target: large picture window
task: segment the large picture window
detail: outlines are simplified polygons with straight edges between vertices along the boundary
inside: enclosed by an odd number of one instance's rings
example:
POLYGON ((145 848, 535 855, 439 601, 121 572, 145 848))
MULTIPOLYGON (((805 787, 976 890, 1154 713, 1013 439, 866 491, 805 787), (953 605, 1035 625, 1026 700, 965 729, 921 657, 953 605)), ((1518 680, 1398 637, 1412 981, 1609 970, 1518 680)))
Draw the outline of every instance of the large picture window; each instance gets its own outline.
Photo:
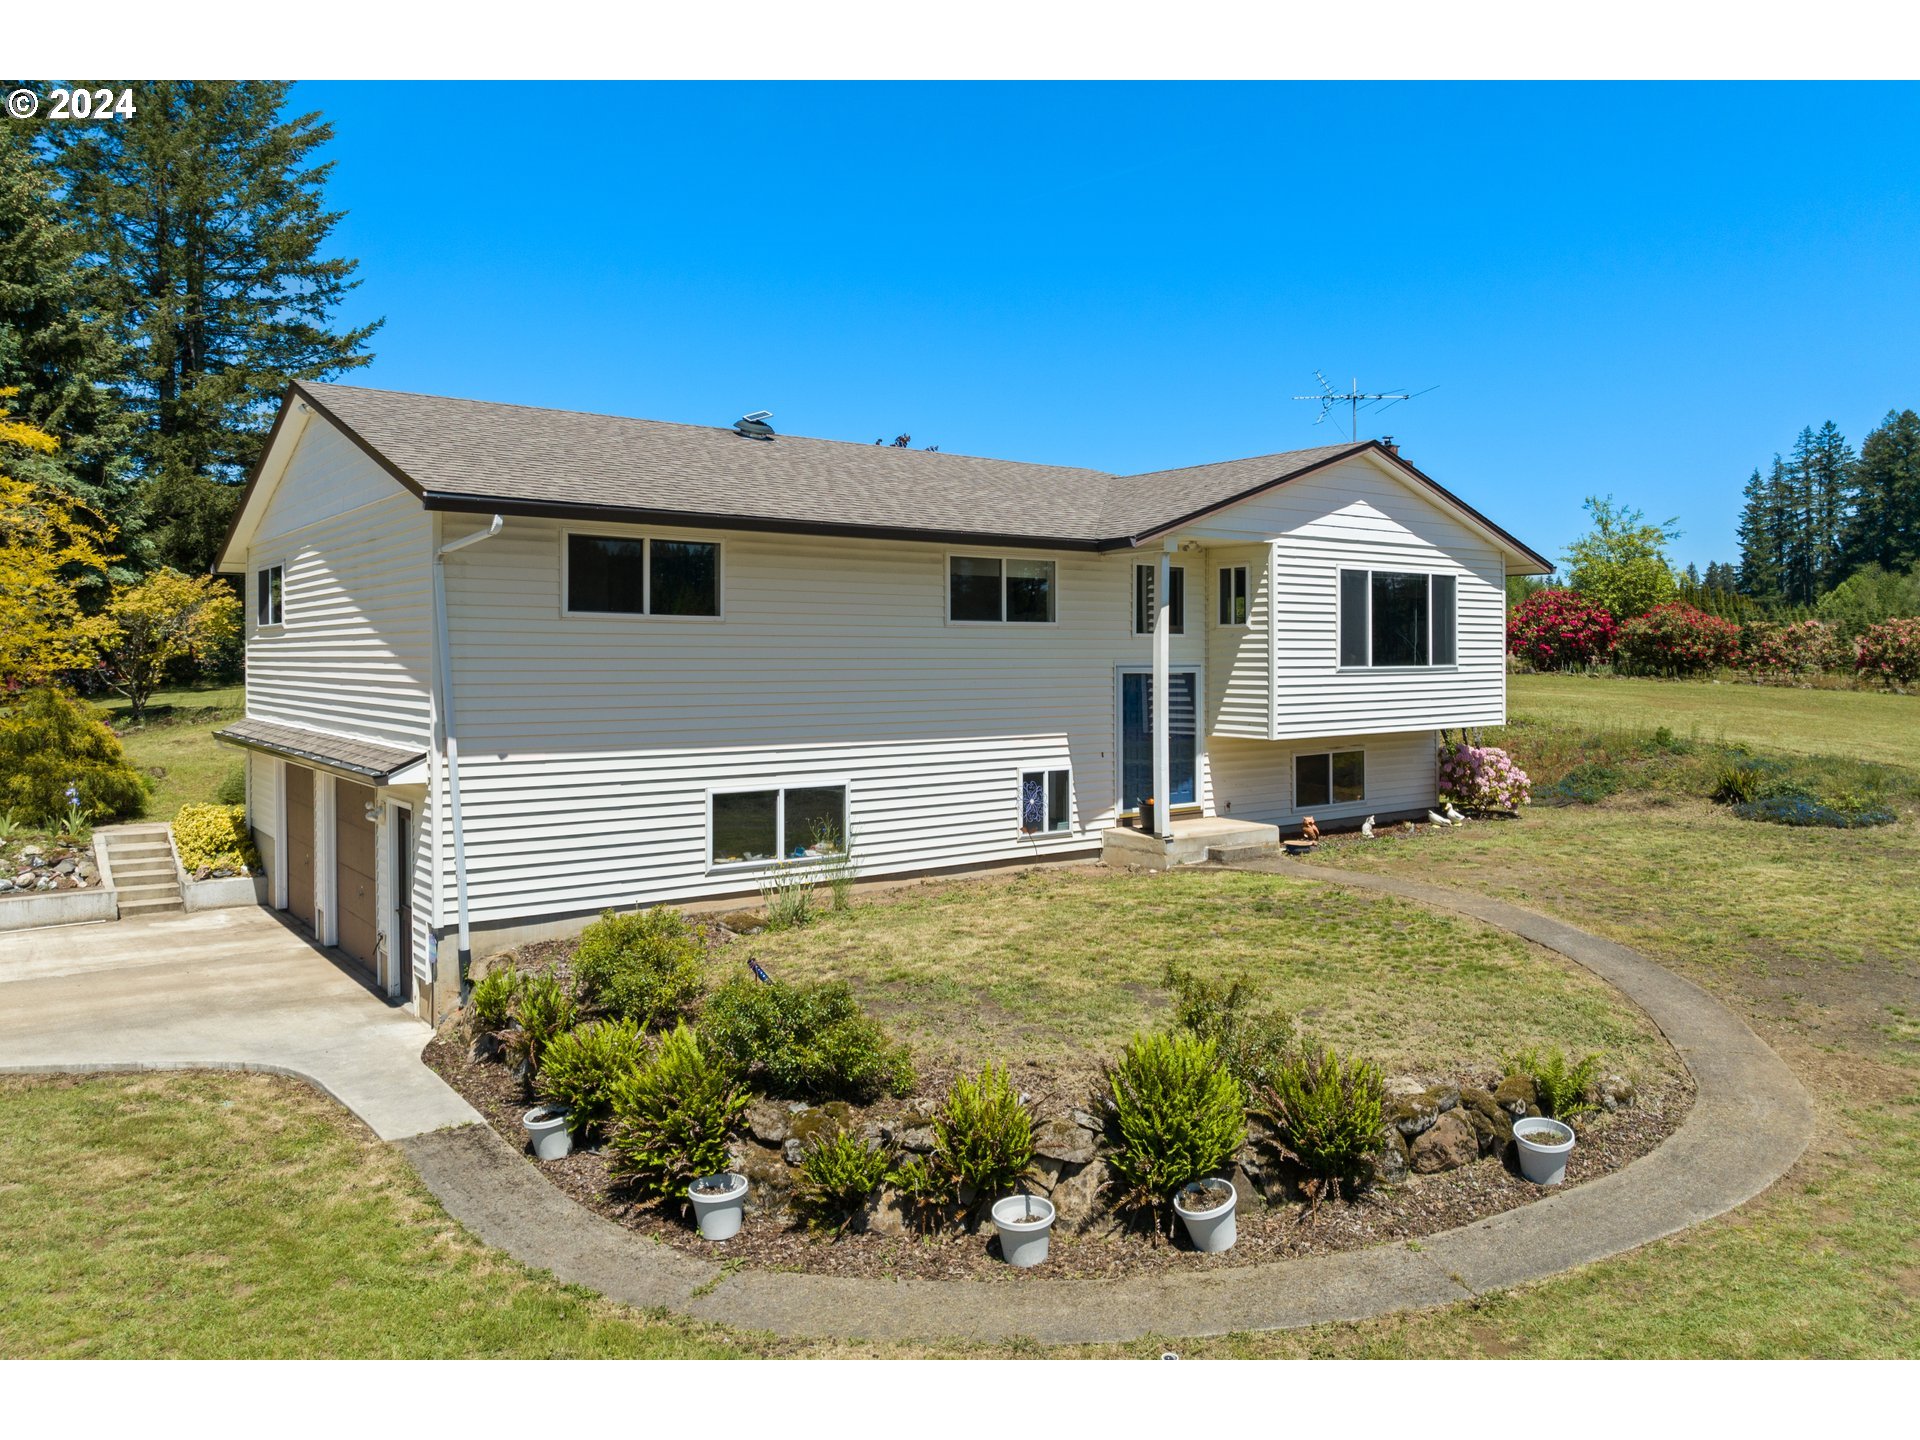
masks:
POLYGON ((1295 755, 1294 810, 1302 812, 1335 804, 1357 803, 1365 800, 1365 755, 1363 750, 1355 749, 1295 755))
POLYGON ((1339 666, 1344 667, 1406 668, 1457 664, 1457 579, 1451 575, 1393 571, 1342 569, 1339 576, 1339 666))
POLYGON ((710 862, 715 867, 813 859, 845 854, 847 845, 846 787, 840 784, 713 792, 710 802, 710 862))
MULTIPOLYGON (((1135 569, 1134 602, 1134 634, 1152 635, 1155 625, 1157 564, 1136 564, 1135 569)), ((1184 635, 1184 610, 1185 572, 1183 567, 1169 566, 1169 634, 1184 635)))
POLYGON ((565 578, 566 606, 568 613, 712 617, 720 616, 720 547, 718 543, 578 534, 567 535, 565 578))
POLYGON ((949 556, 949 620, 957 622, 1006 623, 1052 623, 1056 618, 1056 565, 1050 560, 962 555, 949 556))

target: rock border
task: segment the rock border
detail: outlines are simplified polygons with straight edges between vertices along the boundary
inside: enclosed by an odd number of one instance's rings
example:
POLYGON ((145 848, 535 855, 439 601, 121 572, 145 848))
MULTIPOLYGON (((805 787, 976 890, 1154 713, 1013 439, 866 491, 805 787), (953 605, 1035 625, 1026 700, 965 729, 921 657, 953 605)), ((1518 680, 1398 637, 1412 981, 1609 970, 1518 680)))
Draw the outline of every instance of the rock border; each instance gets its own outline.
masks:
POLYGON ((1270 859, 1234 868, 1384 892, 1475 918, 1559 953, 1608 981, 1648 1014, 1693 1074, 1697 1096, 1685 1122, 1662 1146, 1610 1176, 1417 1242, 1246 1267, 1115 1280, 883 1280, 723 1268, 628 1231, 566 1197, 485 1124, 418 1134, 397 1142, 444 1208, 483 1241, 528 1265, 638 1308, 661 1308, 741 1329, 822 1339, 998 1341, 1017 1337, 1051 1345, 1301 1327, 1452 1303, 1548 1276, 1652 1242, 1733 1209, 1769 1187, 1795 1163, 1814 1137, 1814 1103, 1786 1065, 1748 1026, 1706 991, 1624 946, 1507 902, 1417 882, 1270 859))

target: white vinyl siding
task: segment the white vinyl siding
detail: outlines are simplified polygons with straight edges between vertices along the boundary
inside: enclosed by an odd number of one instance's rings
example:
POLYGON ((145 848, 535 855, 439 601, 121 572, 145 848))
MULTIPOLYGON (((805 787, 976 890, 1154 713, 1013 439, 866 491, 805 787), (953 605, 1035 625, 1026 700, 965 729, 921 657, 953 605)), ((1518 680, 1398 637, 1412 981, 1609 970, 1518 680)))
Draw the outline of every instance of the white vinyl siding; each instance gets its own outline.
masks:
POLYGON ((1227 546, 1208 551, 1214 595, 1218 593, 1217 573, 1224 567, 1245 567, 1248 575, 1248 615, 1245 625, 1220 625, 1216 611, 1210 615, 1207 640, 1208 698, 1206 732, 1210 735, 1230 735, 1263 739, 1269 736, 1272 723, 1269 546, 1227 546))
POLYGON ((1215 800, 1217 812, 1237 819, 1292 826, 1308 813, 1323 825, 1331 821, 1356 821, 1370 814, 1384 815, 1425 810, 1437 802, 1436 736, 1431 731, 1403 734, 1346 735, 1284 743, 1219 737, 1211 742, 1215 800), (1365 797, 1360 801, 1301 804, 1294 791, 1294 764, 1297 756, 1323 754, 1364 749, 1365 797))

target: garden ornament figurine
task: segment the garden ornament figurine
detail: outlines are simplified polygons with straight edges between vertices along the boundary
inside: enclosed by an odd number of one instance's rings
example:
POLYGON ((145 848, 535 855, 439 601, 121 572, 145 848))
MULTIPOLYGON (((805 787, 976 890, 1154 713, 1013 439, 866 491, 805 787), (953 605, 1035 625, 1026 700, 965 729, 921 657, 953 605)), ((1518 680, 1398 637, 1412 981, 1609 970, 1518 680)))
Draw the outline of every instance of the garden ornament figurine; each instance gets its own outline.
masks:
POLYGON ((1441 813, 1450 824, 1463 824, 1466 817, 1457 811, 1452 802, 1449 800, 1444 803, 1441 813))
POLYGON ((1427 813, 1427 819, 1429 823, 1437 827, 1448 827, 1453 823, 1437 812, 1430 809, 1427 813))
POLYGON ((1363 839, 1374 839, 1374 829, 1375 817, 1370 815, 1364 819, 1360 828, 1360 834, 1363 839))
POLYGON ((1309 815, 1304 817, 1302 827, 1302 838, 1310 843, 1317 843, 1320 834, 1315 818, 1309 815))

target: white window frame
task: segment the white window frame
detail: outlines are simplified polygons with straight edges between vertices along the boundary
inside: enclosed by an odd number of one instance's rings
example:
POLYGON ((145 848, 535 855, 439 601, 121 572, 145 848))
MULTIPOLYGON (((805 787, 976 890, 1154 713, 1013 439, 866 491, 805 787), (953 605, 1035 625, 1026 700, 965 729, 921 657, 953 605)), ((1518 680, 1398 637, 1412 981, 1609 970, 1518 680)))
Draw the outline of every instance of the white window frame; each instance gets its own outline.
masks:
POLYGON ((1058 557, 1032 552, 1000 552, 965 550, 948 550, 943 557, 941 577, 943 613, 946 625, 964 627, 1006 627, 1018 630, 1040 630, 1059 626, 1060 620, 1061 596, 1061 567, 1058 557), (994 560, 1001 565, 999 618, 991 620, 974 620, 956 619, 952 612, 952 564, 955 558, 994 560), (1044 621, 1015 621, 1007 619, 1007 564, 1009 560, 1046 563, 1052 567, 1052 618, 1044 621))
POLYGON ((1076 798, 1071 765, 1044 764, 1021 764, 1015 769, 1016 831, 1022 840, 1038 840, 1049 836, 1078 834, 1079 830, 1075 820, 1076 798), (1024 780, 1029 775, 1043 776, 1043 798, 1047 807, 1045 819, 1049 822, 1039 830, 1030 832, 1024 829, 1022 822, 1024 817, 1024 780), (1063 829, 1056 829, 1049 823, 1058 818, 1051 812, 1050 797, 1047 792, 1047 778, 1055 774, 1064 774, 1067 779, 1067 826, 1063 829))
POLYGON ((785 865, 808 863, 790 860, 779 855, 767 860, 716 862, 713 855, 714 831, 714 801, 717 796, 771 792, 776 793, 775 836, 777 846, 784 846, 787 792, 793 789, 842 788, 844 796, 842 822, 843 854, 850 853, 854 789, 851 779, 843 776, 820 776, 796 780, 748 781, 709 786, 704 795, 705 828, 703 837, 705 873, 711 875, 748 874, 770 870, 785 865))
POLYGON ((559 543, 560 613, 563 618, 611 621, 646 621, 664 623, 689 622, 711 625, 726 618, 726 583, 728 570, 725 540, 710 537, 661 534, 651 531, 624 534, 610 528, 573 527, 561 529, 559 543), (587 610, 575 610, 570 607, 570 540, 575 534, 584 538, 635 541, 642 543, 642 567, 641 592, 645 608, 638 612, 587 610), (716 613, 712 615, 657 614, 651 610, 652 545, 657 540, 669 543, 692 543, 713 545, 716 549, 716 613))
POLYGON ((1246 628, 1251 624, 1253 593, 1251 578, 1251 567, 1246 564, 1221 566, 1216 573, 1215 593, 1217 612, 1217 624, 1223 628, 1246 628), (1238 620, 1231 618, 1232 601, 1236 582, 1230 581, 1227 600, 1224 609, 1220 608, 1219 576, 1238 576, 1237 588, 1244 601, 1245 609, 1244 617, 1238 620))
MULTIPOLYGON (((1129 599, 1133 635, 1150 637, 1154 632, 1158 562, 1136 563, 1129 599), (1141 572, 1146 574, 1147 593, 1144 617, 1140 601, 1141 572), (1145 628, 1140 625, 1144 618, 1145 628)), ((1169 573, 1180 572, 1180 607, 1177 622, 1170 606, 1169 612, 1169 635, 1184 636, 1186 632, 1184 621, 1189 596, 1186 581, 1186 565, 1169 564, 1169 573)), ((1173 590, 1173 582, 1169 579, 1169 590, 1173 590)))
POLYGON ((285 616, 286 608, 286 564, 283 559, 259 566, 254 572, 253 593, 250 598, 256 631, 282 630, 286 628, 285 616), (279 615, 272 620, 262 620, 259 615, 260 594, 259 589, 261 578, 278 571, 279 615))
POLYGON ((1417 567, 1340 565, 1336 568, 1334 589, 1335 621, 1333 642, 1335 669, 1341 673, 1394 673, 1427 672, 1450 673, 1459 669, 1459 597, 1460 571, 1417 567), (1404 665, 1375 665, 1372 660, 1371 579, 1375 573, 1424 575, 1428 582, 1427 641, 1429 660, 1426 664, 1404 665), (1340 650, 1344 624, 1344 605, 1342 576, 1347 573, 1364 573, 1367 577, 1368 610, 1366 630, 1368 659, 1364 665, 1341 663, 1340 650), (1455 595, 1454 612, 1455 660, 1447 663, 1433 663, 1434 619, 1436 610, 1433 600, 1433 582, 1436 577, 1453 578, 1455 595))
POLYGON ((1328 763, 1329 798, 1317 808, 1329 809, 1338 806, 1366 804, 1368 783, 1367 745, 1334 746, 1324 750, 1296 750, 1291 753, 1289 781, 1290 797, 1294 813, 1305 813, 1305 804, 1298 794, 1298 760, 1326 756, 1328 763), (1358 799, 1342 800, 1335 798, 1332 768, 1333 757, 1342 754, 1357 754, 1361 755, 1362 777, 1361 795, 1358 799))

